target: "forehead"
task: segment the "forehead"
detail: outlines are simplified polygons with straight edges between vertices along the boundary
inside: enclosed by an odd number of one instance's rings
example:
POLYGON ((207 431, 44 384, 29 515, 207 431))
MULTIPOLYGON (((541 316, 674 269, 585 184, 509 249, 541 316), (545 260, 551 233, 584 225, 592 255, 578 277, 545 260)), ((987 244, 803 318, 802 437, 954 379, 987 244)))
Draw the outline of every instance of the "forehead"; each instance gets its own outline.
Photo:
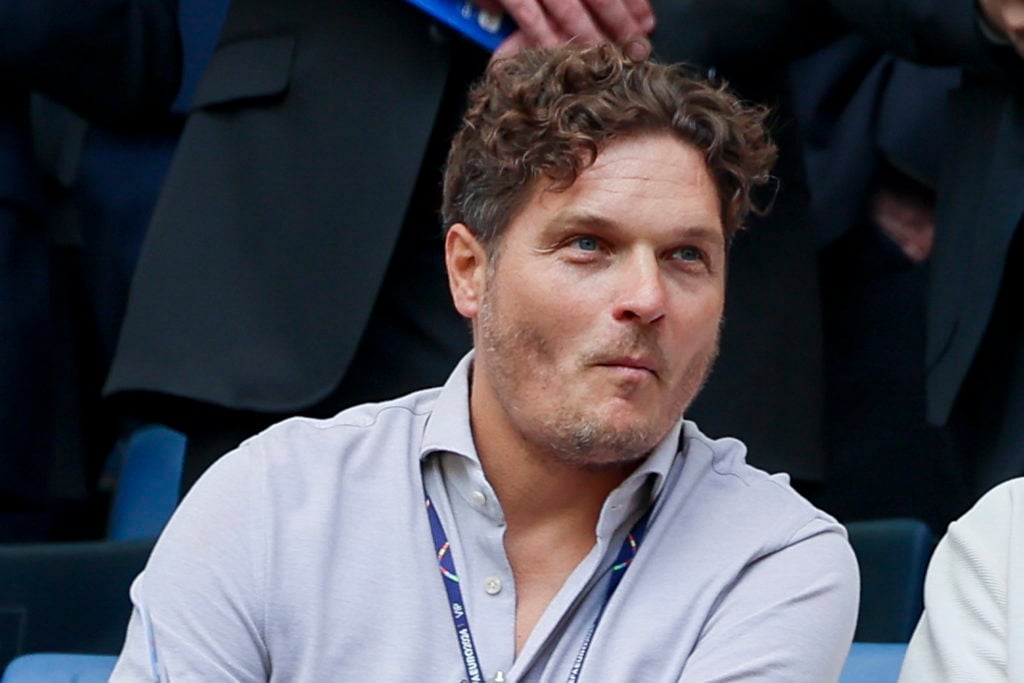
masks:
POLYGON ((584 170, 572 185, 566 188, 555 187, 553 181, 545 179, 534 183, 522 212, 511 224, 526 223, 537 227, 548 221, 556 222, 583 219, 626 225, 638 231, 661 231, 692 227, 712 230, 722 234, 721 207, 716 186, 700 151, 691 145, 667 134, 654 134, 619 139, 605 146, 592 165, 584 170))

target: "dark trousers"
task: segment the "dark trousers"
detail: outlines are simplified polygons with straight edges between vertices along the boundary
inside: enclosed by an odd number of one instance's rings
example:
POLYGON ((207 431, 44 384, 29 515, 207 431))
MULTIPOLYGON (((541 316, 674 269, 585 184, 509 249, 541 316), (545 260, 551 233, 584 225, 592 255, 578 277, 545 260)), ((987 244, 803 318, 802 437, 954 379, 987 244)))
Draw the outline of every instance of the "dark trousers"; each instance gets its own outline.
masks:
POLYGON ((810 496, 811 500, 844 521, 885 517, 914 517, 924 520, 939 534, 960 511, 965 489, 954 443, 947 430, 926 423, 924 362, 925 336, 925 293, 929 266, 910 262, 896 245, 866 221, 824 249, 819 259, 824 308, 826 388, 825 423, 827 464, 825 486, 810 496))

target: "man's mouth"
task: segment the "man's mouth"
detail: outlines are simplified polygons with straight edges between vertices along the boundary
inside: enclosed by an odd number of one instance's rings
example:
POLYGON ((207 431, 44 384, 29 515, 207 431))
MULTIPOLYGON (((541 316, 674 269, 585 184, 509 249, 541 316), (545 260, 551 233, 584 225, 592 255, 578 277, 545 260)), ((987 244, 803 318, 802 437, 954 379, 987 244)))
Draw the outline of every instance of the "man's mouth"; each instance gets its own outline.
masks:
POLYGON ((625 372, 640 373, 648 373, 656 378, 659 375, 657 363, 647 356, 643 355, 631 355, 627 356, 621 356, 603 359, 594 364, 598 366, 621 369, 625 372))

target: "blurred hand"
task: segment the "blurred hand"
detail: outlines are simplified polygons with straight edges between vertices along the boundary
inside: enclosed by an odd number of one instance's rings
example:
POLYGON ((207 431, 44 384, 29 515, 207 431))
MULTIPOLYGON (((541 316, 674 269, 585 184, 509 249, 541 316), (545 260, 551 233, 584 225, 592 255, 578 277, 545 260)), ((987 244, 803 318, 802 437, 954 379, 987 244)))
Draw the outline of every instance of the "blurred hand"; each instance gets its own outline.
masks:
POLYGON ((876 192, 871 201, 871 218, 878 229, 899 247, 908 260, 914 263, 923 263, 929 259, 934 241, 935 220, 933 203, 914 196, 895 192, 882 188, 876 192))
POLYGON ((655 19, 649 0, 474 0, 475 4, 486 11, 507 13, 517 22, 519 29, 506 39, 495 53, 496 57, 505 56, 528 47, 553 47, 571 41, 584 45, 607 41, 623 44, 632 39, 641 41, 636 49, 643 57, 649 50, 646 39, 654 28, 655 19))
POLYGON ((1024 0, 979 0, 979 7, 990 28, 1010 42, 1020 56, 1024 59, 1024 0))

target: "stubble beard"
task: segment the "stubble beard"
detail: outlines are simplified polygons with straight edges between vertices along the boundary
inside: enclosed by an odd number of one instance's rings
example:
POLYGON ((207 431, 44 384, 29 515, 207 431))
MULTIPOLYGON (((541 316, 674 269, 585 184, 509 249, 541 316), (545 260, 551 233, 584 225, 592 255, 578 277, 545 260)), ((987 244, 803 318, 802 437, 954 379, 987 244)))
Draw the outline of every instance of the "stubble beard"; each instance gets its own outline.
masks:
MULTIPOLYGON (((557 358, 552 351, 550 340, 527 322, 503 321, 495 311, 496 289, 492 279, 487 286, 477 321, 484 350, 485 366, 498 401, 523 438, 560 461, 580 469, 599 470, 619 468, 637 463, 647 457, 672 428, 698 393, 709 375, 718 351, 717 335, 713 347, 691 361, 666 419, 653 418, 643 423, 616 427, 584 402, 564 403, 547 411, 543 398, 531 398, 531 387, 551 397, 560 393, 557 374, 543 376, 547 369, 557 368, 557 358)), ((590 358, 615 357, 641 348, 658 357, 663 353, 642 329, 634 328, 629 336, 599 350, 582 353, 577 370, 582 372, 590 358)))

